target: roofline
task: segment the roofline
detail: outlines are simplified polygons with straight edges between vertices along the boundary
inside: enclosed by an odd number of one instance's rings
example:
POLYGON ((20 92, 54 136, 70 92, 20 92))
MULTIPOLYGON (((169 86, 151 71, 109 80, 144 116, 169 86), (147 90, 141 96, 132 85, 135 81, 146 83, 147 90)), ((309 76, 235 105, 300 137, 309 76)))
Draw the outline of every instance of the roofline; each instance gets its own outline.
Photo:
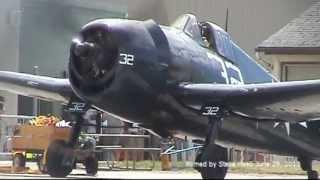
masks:
POLYGON ((264 52, 266 54, 310 54, 308 55, 316 54, 320 54, 320 47, 258 47, 254 49, 256 50, 254 51, 259 52, 264 52))

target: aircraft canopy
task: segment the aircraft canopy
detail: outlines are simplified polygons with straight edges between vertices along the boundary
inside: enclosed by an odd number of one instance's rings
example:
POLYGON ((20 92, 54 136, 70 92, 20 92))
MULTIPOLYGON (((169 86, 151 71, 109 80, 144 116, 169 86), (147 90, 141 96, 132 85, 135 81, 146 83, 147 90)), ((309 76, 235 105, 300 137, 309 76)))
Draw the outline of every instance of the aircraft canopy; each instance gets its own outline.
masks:
POLYGON ((201 30, 197 19, 196 16, 195 16, 191 14, 185 14, 177 18, 177 19, 171 26, 181 30, 186 34, 196 41, 201 44, 203 44, 203 42, 201 34, 201 30))

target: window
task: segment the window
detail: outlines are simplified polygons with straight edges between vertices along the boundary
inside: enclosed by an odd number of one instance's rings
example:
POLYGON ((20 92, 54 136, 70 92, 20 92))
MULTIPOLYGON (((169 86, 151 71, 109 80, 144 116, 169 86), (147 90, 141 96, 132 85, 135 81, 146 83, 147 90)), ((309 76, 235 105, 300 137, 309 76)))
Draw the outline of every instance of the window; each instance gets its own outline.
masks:
POLYGON ((4 113, 4 108, 5 98, 2 96, 0 96, 0 113, 4 113))
POLYGON ((173 27, 177 29, 179 29, 183 31, 184 28, 188 21, 189 17, 187 15, 183 15, 179 17, 170 25, 173 27))
POLYGON ((204 44, 202 40, 200 27, 198 23, 197 19, 194 15, 190 14, 187 14, 180 16, 171 26, 177 29, 179 29, 183 31, 183 32, 201 45, 203 45, 204 44))

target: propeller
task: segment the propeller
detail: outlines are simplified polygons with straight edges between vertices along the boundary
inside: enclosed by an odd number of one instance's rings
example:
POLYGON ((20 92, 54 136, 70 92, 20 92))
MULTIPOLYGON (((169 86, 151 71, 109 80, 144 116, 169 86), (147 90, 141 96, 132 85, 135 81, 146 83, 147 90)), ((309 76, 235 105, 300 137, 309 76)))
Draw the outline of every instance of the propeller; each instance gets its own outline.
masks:
POLYGON ((75 69, 82 79, 89 80, 87 83, 96 85, 105 83, 105 81, 110 79, 113 74, 113 67, 115 66, 116 60, 118 56, 118 48, 116 44, 111 37, 111 32, 109 32, 107 25, 99 26, 92 25, 92 26, 89 25, 80 32, 77 37, 73 39, 71 47, 71 60, 75 69))

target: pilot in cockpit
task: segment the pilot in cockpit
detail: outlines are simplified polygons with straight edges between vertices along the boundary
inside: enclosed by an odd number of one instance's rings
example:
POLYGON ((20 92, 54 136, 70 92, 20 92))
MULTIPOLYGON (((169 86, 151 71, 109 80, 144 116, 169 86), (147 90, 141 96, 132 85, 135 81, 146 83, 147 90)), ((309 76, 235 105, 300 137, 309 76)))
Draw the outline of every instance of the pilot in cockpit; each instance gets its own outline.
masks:
POLYGON ((200 26, 202 40, 206 48, 212 49, 212 44, 210 42, 211 34, 210 34, 208 29, 207 26, 203 23, 199 23, 199 28, 200 26))

